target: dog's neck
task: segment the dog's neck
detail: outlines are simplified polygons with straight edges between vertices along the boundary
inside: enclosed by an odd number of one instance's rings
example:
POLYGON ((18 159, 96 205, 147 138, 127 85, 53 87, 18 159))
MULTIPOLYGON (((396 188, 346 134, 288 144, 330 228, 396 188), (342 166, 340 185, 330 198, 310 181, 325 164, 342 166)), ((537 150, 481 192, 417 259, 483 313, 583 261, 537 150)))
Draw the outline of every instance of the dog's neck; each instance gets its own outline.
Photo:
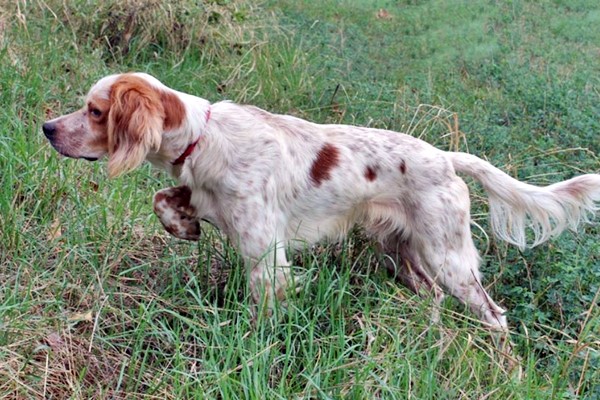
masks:
POLYGON ((207 100, 181 92, 173 91, 182 102, 185 110, 185 116, 182 124, 178 128, 168 131, 163 132, 161 149, 155 153, 149 153, 146 158, 153 165, 170 173, 173 177, 178 178, 185 161, 197 151, 200 140, 204 137, 207 131, 207 127, 211 114, 211 105, 207 100))
MULTIPOLYGON (((199 141, 202 136, 202 131, 197 139, 196 139, 188 145, 182 154, 176 159, 171 162, 172 165, 175 166, 183 164, 188 157, 192 154, 197 147, 199 141)), ((206 112, 205 122, 204 126, 206 127, 210 118, 211 114, 210 104, 206 112)))
POLYGON ((175 166, 183 164, 189 155, 191 155, 193 151, 194 151, 199 140, 198 138, 197 140, 188 145, 184 152, 175 160, 170 163, 175 166))

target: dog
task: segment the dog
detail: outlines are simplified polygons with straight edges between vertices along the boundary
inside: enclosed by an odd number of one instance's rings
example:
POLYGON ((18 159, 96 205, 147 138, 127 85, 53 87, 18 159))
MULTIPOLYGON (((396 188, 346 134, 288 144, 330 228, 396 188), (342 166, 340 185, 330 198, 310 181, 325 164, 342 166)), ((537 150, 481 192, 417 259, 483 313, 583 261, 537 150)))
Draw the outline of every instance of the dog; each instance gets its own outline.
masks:
POLYGON ((554 237, 567 228, 574 230, 583 222, 589 222, 599 208, 600 194, 600 174, 587 174, 545 187, 538 187, 518 181, 476 156, 464 153, 442 151, 415 137, 391 131, 344 125, 319 125, 293 116, 273 114, 258 108, 225 101, 216 103, 171 89, 152 76, 142 73, 127 73, 102 77, 89 91, 82 109, 43 123, 43 132, 55 149, 64 156, 94 161, 108 155, 108 174, 112 177, 134 170, 145 160, 169 172, 181 185, 156 192, 154 199, 154 211, 168 232, 181 239, 198 240, 201 234, 200 221, 208 221, 225 233, 243 257, 247 270, 250 292, 255 302, 271 307, 296 283, 285 250, 308 246, 324 239, 336 240, 343 237, 357 224, 376 242, 378 250, 407 287, 418 293, 431 293, 438 305, 446 292, 468 306, 486 326, 498 331, 507 331, 506 311, 498 306, 482 286, 478 255, 470 231, 470 201, 468 188, 457 172, 472 177, 482 185, 488 195, 491 227, 497 237, 522 248, 527 246, 526 231, 532 232, 534 246, 554 237))

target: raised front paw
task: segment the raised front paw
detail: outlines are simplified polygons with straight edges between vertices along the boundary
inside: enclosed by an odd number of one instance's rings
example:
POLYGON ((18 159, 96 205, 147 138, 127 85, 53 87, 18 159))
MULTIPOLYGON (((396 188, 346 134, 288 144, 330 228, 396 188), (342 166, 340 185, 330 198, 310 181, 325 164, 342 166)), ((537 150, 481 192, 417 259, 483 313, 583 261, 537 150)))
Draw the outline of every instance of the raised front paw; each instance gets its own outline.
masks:
POLYGON ((155 194, 153 204, 154 211, 167 232, 176 237, 181 239, 195 241, 199 240, 201 232, 200 225, 196 215, 196 209, 190 204, 191 196, 191 189, 186 186, 178 186, 160 190, 155 194))

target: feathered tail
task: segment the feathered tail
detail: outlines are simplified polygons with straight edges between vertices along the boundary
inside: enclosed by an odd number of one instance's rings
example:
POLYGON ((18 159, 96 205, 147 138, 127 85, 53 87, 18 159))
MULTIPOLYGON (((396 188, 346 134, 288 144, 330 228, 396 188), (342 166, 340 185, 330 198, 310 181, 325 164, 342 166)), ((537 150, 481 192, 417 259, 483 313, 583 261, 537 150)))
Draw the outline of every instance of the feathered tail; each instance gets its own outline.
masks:
POLYGON ((600 174, 589 174, 580 176, 544 187, 535 186, 518 181, 482 159, 466 153, 448 153, 456 171, 469 175, 481 183, 489 197, 490 219, 494 234, 501 239, 523 248, 536 246, 561 233, 567 228, 574 230, 583 222, 590 222, 600 207, 600 174), (528 227, 533 230, 535 242, 527 244, 525 231, 528 227))

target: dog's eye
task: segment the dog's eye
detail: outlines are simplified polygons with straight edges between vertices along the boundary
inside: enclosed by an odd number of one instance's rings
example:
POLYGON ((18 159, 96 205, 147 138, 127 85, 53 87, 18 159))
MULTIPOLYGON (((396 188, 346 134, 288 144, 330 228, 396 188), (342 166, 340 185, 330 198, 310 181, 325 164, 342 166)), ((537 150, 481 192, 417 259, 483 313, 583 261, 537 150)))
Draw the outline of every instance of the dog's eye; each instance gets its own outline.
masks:
POLYGON ((99 117, 103 114, 102 113, 99 109, 94 108, 90 110, 90 114, 94 117, 98 118, 99 117))

